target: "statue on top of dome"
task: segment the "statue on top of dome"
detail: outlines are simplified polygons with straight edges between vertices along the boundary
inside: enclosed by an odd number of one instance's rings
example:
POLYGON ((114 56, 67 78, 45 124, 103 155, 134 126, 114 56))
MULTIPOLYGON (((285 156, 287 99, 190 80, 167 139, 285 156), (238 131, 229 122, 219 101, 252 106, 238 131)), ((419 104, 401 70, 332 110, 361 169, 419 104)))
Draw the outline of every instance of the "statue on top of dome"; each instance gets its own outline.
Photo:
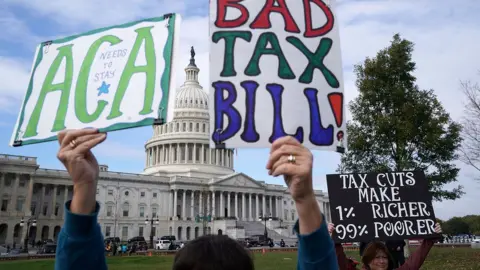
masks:
POLYGON ((191 46, 191 50, 190 51, 191 55, 190 64, 191 66, 195 66, 196 68, 195 60, 195 56, 196 54, 193 46, 191 46))

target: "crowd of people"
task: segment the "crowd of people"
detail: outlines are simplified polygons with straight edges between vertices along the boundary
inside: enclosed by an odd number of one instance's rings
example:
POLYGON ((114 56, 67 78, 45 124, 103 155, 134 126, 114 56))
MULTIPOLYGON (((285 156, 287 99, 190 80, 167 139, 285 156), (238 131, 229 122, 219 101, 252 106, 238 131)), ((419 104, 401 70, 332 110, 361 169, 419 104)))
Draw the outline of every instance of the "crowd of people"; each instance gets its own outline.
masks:
MULTIPOLYGON (((96 269, 100 270, 107 269, 105 250, 102 233, 97 221, 99 205, 96 201, 96 194, 99 169, 97 161, 91 150, 106 139, 107 135, 94 129, 85 129, 81 130, 69 130, 59 133, 58 138, 60 149, 57 156, 69 173, 74 185, 73 199, 65 204, 66 214, 64 225, 59 235, 55 266, 56 270, 96 269)), ((288 136, 277 139, 272 145, 269 159, 266 166, 268 173, 274 177, 283 176, 295 205, 299 217, 294 229, 298 237, 298 249, 297 270, 336 269, 352 269, 356 263, 347 258, 342 245, 334 243, 331 237, 335 228, 335 224, 327 224, 316 200, 312 182, 313 154, 294 138, 288 136)), ((224 235, 206 235, 191 241, 176 253, 172 270, 254 270, 254 265, 251 252, 238 242, 224 235)), ((361 260, 362 270, 419 269, 423 263, 436 239, 428 239, 423 241, 422 245, 406 259, 399 256, 399 247, 403 248, 402 244, 390 242, 369 242, 364 249, 361 260)), ((437 225, 436 232, 440 232, 441 228, 437 225)), ((119 247, 111 246, 114 250, 119 247)))

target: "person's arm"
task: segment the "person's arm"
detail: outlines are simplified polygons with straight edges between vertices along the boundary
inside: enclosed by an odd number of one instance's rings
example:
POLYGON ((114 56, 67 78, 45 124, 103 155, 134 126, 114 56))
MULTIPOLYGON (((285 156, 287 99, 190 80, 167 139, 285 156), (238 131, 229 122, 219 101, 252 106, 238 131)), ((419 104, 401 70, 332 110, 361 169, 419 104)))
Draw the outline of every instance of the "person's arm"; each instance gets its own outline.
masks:
POLYGON ((327 226, 314 195, 301 201, 296 201, 296 206, 299 218, 295 228, 299 240, 297 270, 315 270, 319 269, 328 270, 338 270, 338 264, 333 242, 328 232, 327 226))
POLYGON ((106 133, 99 133, 97 129, 84 129, 80 130, 65 130, 60 132, 57 136, 60 147, 57 156, 67 170, 73 182, 73 196, 71 201, 65 203, 65 220, 57 242, 55 270, 81 270, 85 269, 106 270, 105 250, 102 234, 97 219, 98 212, 100 207, 96 200, 97 181, 99 176, 99 167, 96 158, 90 150, 106 139, 106 133))
POLYGON ((422 266, 429 252, 433 246, 436 240, 437 239, 427 239, 422 242, 422 243, 419 248, 416 249, 409 257, 402 266, 401 266, 396 270, 401 270, 418 269, 422 266))
POLYGON ((335 243, 335 251, 337 258, 337 262, 340 270, 346 270, 347 268, 347 257, 344 251, 343 245, 340 243, 335 243))
POLYGON ((57 244, 55 266, 55 270, 81 270, 85 269, 106 270, 107 268, 105 257, 103 238, 100 227, 98 224, 97 218, 99 207, 98 202, 92 214, 75 214, 71 212, 71 200, 65 204, 65 221, 57 240, 57 244))
POLYGON ((103 236, 97 218, 100 207, 96 200, 96 180, 95 182, 77 183, 74 182, 73 195, 72 200, 65 204, 65 218, 64 225, 59 235, 56 253, 55 270, 82 270, 86 269, 105 270, 107 269, 105 254, 103 236))

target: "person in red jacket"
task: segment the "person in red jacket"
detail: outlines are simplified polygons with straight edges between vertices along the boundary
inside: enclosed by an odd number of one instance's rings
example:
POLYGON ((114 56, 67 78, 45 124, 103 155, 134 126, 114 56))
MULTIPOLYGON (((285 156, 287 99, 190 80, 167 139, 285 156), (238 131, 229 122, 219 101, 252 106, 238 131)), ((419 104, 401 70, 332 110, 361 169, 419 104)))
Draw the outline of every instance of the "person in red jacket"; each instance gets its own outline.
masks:
MULTIPOLYGON (((361 260, 363 265, 362 270, 401 270, 420 269, 433 245, 438 239, 433 238, 423 240, 421 246, 415 250, 402 266, 397 268, 394 266, 394 262, 390 253, 386 245, 382 242, 374 241, 369 243, 364 252, 361 260)), ((347 266, 346 256, 342 244, 335 246, 337 256, 339 265, 339 269, 348 269, 347 266), (339 258, 343 257, 343 259, 339 258)), ((435 229, 436 234, 441 234, 442 230, 440 224, 437 222, 435 229)), ((333 224, 331 226, 331 232, 333 232, 335 228, 333 224)))
MULTIPOLYGON (((335 243, 335 249, 337 257, 337 261, 339 268, 339 270, 356 270, 359 263, 352 258, 347 257, 345 253, 343 251, 343 247, 341 243, 335 243)), ((328 231, 330 235, 331 236, 332 236, 334 229, 334 224, 330 223, 328 225, 328 231)))

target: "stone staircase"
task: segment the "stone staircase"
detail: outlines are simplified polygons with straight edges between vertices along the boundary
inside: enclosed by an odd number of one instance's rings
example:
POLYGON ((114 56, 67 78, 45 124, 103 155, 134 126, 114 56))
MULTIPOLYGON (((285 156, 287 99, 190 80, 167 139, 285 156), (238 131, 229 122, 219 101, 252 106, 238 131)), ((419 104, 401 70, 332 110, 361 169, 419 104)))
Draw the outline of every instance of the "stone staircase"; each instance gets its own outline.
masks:
MULTIPOLYGON (((250 220, 249 222, 243 221, 237 221, 237 226, 242 226, 245 230, 245 236, 248 237, 254 235, 263 235, 265 226, 264 223, 257 221, 251 222, 250 220)), ((284 239, 286 242, 288 237, 280 234, 275 231, 270 229, 267 227, 268 236, 274 240, 275 241, 280 241, 280 239, 284 239)))

